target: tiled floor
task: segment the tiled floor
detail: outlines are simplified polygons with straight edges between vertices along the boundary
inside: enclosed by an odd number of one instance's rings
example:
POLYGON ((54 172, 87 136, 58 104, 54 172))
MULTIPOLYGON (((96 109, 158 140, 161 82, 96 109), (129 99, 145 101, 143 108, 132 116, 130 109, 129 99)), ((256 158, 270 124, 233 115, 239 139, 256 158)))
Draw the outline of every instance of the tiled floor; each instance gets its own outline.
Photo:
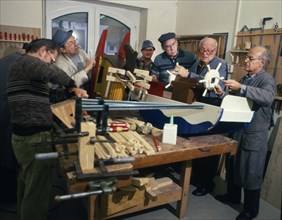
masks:
MULTIPOLYGON (((191 193, 195 188, 191 184, 188 205, 186 216, 184 219, 191 220, 203 220, 207 219, 220 220, 220 219, 224 220, 235 219, 236 217, 242 209, 242 205, 229 206, 221 203, 214 199, 213 195, 210 194, 200 197, 193 196, 191 193)), ((76 200, 71 200, 60 203, 53 203, 50 210, 49 220, 88 220, 85 201, 81 199, 76 200)), ((158 220, 156 219, 165 220, 171 220, 178 219, 173 213, 173 211, 169 205, 166 205, 131 215, 120 217, 116 219, 135 220, 158 220)), ((281 210, 275 207, 261 199, 260 208, 260 212, 256 220, 277 220, 281 219, 281 210)), ((0 220, 17 220, 16 211, 16 204, 0 204, 0 220)), ((225 183, 218 175, 215 179, 216 187, 213 194, 220 194, 225 192, 225 183)), ((63 193, 65 187, 61 179, 57 179, 54 184, 53 191, 54 195, 63 193)), ((175 207, 175 202, 170 206, 175 207)))

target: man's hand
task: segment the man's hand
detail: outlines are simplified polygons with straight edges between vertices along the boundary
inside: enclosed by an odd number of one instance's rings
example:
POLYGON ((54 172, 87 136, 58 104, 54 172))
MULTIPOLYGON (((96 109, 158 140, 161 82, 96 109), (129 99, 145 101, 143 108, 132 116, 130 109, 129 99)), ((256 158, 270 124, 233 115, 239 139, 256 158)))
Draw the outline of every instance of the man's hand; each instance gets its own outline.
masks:
POLYGON ((95 57, 91 57, 93 58, 89 58, 86 62, 86 64, 84 68, 85 71, 88 72, 95 66, 96 62, 95 57))
POLYGON ((223 80, 224 85, 229 88, 229 89, 234 91, 242 89, 241 88, 241 84, 235 80, 229 79, 231 80, 223 80))
POLYGON ((77 97, 88 98, 89 96, 87 93, 87 91, 83 89, 79 88, 73 88, 73 91, 77 97))
POLYGON ((188 77, 189 73, 189 71, 182 66, 178 65, 177 64, 172 72, 173 74, 178 75, 182 77, 188 77))
POLYGON ((224 93, 224 89, 223 91, 222 87, 218 84, 214 86, 214 91, 217 96, 222 96, 224 93))
POLYGON ((157 75, 152 75, 152 81, 154 82, 158 81, 157 77, 155 76, 157 75))

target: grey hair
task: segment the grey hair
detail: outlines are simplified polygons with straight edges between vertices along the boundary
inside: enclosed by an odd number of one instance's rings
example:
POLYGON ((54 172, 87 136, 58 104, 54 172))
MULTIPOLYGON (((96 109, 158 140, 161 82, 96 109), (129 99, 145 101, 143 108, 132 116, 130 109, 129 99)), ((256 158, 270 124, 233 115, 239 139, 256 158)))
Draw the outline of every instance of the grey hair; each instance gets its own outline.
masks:
POLYGON ((212 42, 213 46, 213 48, 217 48, 218 47, 218 43, 217 42, 214 38, 206 37, 202 39, 199 43, 199 47, 201 47, 203 43, 207 40, 213 41, 212 42))
POLYGON ((264 47, 258 46, 258 47, 263 49, 263 51, 260 57, 261 59, 265 61, 264 68, 265 69, 266 69, 270 62, 270 53, 269 49, 268 49, 264 47))

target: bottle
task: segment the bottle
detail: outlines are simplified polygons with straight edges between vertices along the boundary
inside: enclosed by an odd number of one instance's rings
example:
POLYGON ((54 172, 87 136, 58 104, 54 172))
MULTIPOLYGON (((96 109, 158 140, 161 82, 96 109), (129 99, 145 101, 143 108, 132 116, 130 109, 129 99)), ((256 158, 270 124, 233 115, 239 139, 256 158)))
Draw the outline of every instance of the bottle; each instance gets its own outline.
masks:
POLYGON ((177 133, 178 125, 176 124, 174 124, 174 119, 173 114, 170 118, 170 123, 165 123, 163 130, 162 143, 171 144, 175 145, 177 141, 177 133))

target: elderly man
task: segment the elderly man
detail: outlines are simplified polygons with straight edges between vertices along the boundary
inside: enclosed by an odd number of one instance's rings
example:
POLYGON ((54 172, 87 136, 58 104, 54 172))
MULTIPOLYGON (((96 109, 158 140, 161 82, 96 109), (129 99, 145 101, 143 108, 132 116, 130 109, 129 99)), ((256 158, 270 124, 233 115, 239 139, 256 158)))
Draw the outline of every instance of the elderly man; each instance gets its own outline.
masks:
MULTIPOLYGON (((203 79, 208 71, 207 65, 209 65, 211 69, 216 69, 221 62, 221 66, 219 69, 219 75, 225 79, 227 78, 227 62, 224 60, 216 56, 217 48, 217 41, 212 38, 205 38, 200 41, 198 51, 198 60, 194 63, 189 72, 185 69, 179 66, 175 67, 174 73, 183 77, 186 77, 199 79, 203 79)), ((197 188, 191 193, 196 196, 203 196, 213 191, 215 185, 213 181, 214 177, 216 173, 219 161, 220 155, 208 157, 193 160, 193 168, 192 179, 193 183, 197 188)), ((217 98, 213 90, 207 93, 205 97, 201 97, 199 101, 215 105, 220 105, 221 99, 217 98)), ((220 81, 220 85, 223 89, 225 88, 224 84, 220 81)))
MULTIPOLYGON (((247 71, 247 75, 245 76, 238 82, 234 80, 225 80, 224 83, 231 91, 230 93, 234 95, 243 96, 253 101, 252 109, 255 113, 254 117, 249 127, 231 134, 231 137, 238 141, 238 150, 236 155, 230 162, 229 167, 230 171, 227 177, 227 194, 218 196, 215 198, 225 203, 240 203, 241 199, 241 188, 244 188, 244 211, 237 216, 236 220, 250 220, 256 217, 259 212, 260 193, 263 180, 263 173, 267 150, 268 131, 272 117, 272 111, 271 107, 274 100, 276 88, 274 78, 266 72, 266 68, 270 60, 270 55, 266 48, 262 47, 254 47, 249 50, 245 60, 245 70, 247 71)), ((224 95, 224 91, 218 86, 216 86, 217 93, 220 97, 224 95)))
MULTIPOLYGON (((185 51, 179 48, 178 47, 178 41, 177 41, 175 33, 170 32, 162 35, 158 38, 158 40, 161 44, 162 48, 164 52, 156 56, 155 61, 154 59, 154 64, 151 70, 151 74, 153 77, 153 81, 158 81, 162 82, 165 86, 169 84, 169 75, 170 75, 167 71, 167 70, 172 71, 174 70, 176 66, 182 67, 182 71, 184 72, 184 69, 187 73, 189 68, 193 65, 196 60, 196 58, 194 54, 190 52, 185 51)), ((171 88, 167 89, 171 90, 171 88)))
MULTIPOLYGON (((211 38, 205 38, 200 41, 198 51, 198 60, 194 63, 190 69, 190 71, 188 71, 184 68, 180 66, 176 66, 175 69, 174 73, 183 77, 195 78, 201 80, 199 79, 204 79, 205 76, 208 71, 208 69, 207 65, 209 65, 211 69, 216 69, 220 62, 221 66, 218 71, 219 71, 219 75, 225 79, 227 78, 227 62, 224 60, 216 56, 217 48, 217 42, 215 39, 211 38)), ((209 91, 206 97, 216 97, 216 96, 213 91, 209 91)), ((220 85, 223 89, 225 87, 223 83, 221 82, 220 81, 220 85)))
POLYGON ((153 44, 150 40, 144 40, 142 44, 142 46, 141 50, 142 56, 137 58, 136 61, 136 68, 144 70, 150 71, 153 65, 152 56, 155 50, 155 48, 153 44))
POLYGON ((77 86, 85 89, 89 89, 89 85, 91 77, 91 72, 90 72, 95 64, 95 58, 88 58, 84 50, 81 49, 77 43, 75 38, 72 34, 73 32, 72 30, 68 31, 57 30, 53 36, 51 40, 55 41, 60 48, 60 54, 57 60, 56 59, 56 64, 59 68, 63 70, 75 81, 77 86))

